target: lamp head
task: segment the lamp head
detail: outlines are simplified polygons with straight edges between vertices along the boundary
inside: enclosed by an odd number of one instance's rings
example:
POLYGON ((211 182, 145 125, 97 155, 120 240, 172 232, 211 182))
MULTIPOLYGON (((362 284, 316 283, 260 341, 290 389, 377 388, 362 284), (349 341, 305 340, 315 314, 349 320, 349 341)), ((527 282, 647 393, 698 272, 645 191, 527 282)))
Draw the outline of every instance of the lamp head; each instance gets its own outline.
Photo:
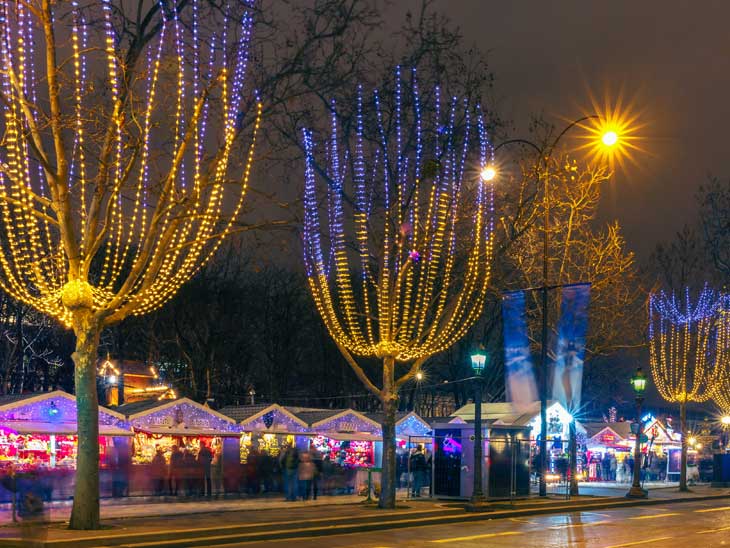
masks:
POLYGON ((631 378, 630 382, 635 393, 637 397, 643 396, 647 386, 647 379, 640 366, 636 371, 635 375, 631 378))
POLYGON ((478 348, 471 354, 471 364, 475 375, 480 376, 485 367, 487 358, 487 355, 483 345, 481 343, 478 348))
POLYGON ((608 130, 603 133, 601 137, 601 140, 604 146, 609 148, 615 146, 619 140, 619 136, 616 131, 612 130, 608 130))
POLYGON ((491 165, 487 165, 481 170, 480 175, 482 181, 486 182, 490 182, 496 177, 497 173, 496 169, 491 165))

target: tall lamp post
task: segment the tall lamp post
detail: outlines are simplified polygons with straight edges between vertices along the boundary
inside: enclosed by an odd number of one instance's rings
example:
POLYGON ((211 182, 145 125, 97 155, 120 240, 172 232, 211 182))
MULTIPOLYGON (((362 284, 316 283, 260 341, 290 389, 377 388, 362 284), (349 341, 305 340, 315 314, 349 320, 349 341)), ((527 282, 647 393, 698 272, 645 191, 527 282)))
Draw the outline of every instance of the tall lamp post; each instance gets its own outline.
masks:
POLYGON ((637 413, 635 422, 631 423, 631 430, 635 437, 633 476, 633 481, 632 486, 626 496, 630 498, 647 498, 649 492, 641 487, 641 438, 643 433, 642 422, 642 405, 647 384, 647 379, 641 368, 638 368, 635 374, 630 381, 635 394, 636 408, 637 413))
MULTIPOLYGON (((539 468, 539 494, 542 498, 547 495, 547 488, 545 479, 548 464, 547 455, 547 440, 548 358, 547 354, 548 340, 548 291, 561 286, 549 286, 549 248, 550 196, 549 190, 550 178, 550 162, 554 151, 564 136, 573 128, 589 120, 602 118, 598 115, 594 114, 577 119, 566 126, 551 143, 541 147, 526 139, 510 139, 493 148, 495 153, 501 148, 507 145, 516 144, 526 145, 536 151, 537 155, 536 174, 539 183, 543 184, 543 238, 542 287, 534 288, 541 292, 542 321, 541 330, 541 353, 539 383, 540 411, 541 423, 539 449, 540 455, 539 468)), ((607 150, 619 146, 620 138, 617 132, 610 128, 601 132, 598 145, 607 150)), ((486 166, 481 173, 482 180, 491 181, 498 175, 495 166, 486 166)), ((574 460, 576 455, 571 455, 574 460)))
POLYGON ((728 436, 728 430, 730 430, 730 415, 723 415, 720 420, 720 421, 723 426, 723 446, 722 448, 724 452, 730 451, 729 444, 730 446, 730 436, 728 436))
POLYGON ((487 356, 484 347, 480 344, 478 349, 471 354, 471 364, 474 375, 474 403, 475 407, 474 420, 474 456, 473 489, 470 502, 473 507, 484 503, 485 499, 483 491, 483 452, 482 429, 481 411, 482 395, 482 373, 485 367, 487 356))

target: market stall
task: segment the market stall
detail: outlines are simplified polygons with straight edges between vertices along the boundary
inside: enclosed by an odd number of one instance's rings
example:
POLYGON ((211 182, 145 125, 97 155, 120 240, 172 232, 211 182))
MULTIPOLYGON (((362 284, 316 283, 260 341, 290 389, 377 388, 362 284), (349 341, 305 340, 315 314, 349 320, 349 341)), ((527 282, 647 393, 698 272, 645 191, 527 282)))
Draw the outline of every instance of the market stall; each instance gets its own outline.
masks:
MULTIPOLYGON (((73 488, 78 443, 77 434, 77 413, 75 396, 59 390, 50 392, 0 397, 0 467, 5 468, 12 465, 16 471, 41 471, 49 483, 52 496, 61 497, 69 495, 73 488)), ((102 495, 115 494, 113 480, 126 462, 129 449, 128 439, 133 435, 123 416, 115 411, 99 407, 99 443, 102 495)))
POLYGON ((148 492, 153 491, 161 473, 172 478, 193 474, 200 449, 204 446, 211 451, 214 491, 222 490, 221 482, 229 474, 236 475, 238 471, 238 461, 240 428, 236 424, 235 420, 187 398, 174 400, 142 401, 119 406, 118 410, 126 415, 134 433, 131 456, 132 464, 132 484, 135 492, 148 492), (174 453, 180 453, 186 470, 179 470, 170 464, 174 453), (163 457, 165 470, 160 471, 153 460, 159 452, 163 457))
POLYGON ((240 421, 239 426, 241 430, 240 447, 240 463, 247 464, 250 454, 259 454, 278 459, 281 450, 287 446, 295 445, 300 449, 306 449, 308 437, 308 424, 287 408, 276 404, 263 406, 232 406, 224 408, 221 412, 240 421))

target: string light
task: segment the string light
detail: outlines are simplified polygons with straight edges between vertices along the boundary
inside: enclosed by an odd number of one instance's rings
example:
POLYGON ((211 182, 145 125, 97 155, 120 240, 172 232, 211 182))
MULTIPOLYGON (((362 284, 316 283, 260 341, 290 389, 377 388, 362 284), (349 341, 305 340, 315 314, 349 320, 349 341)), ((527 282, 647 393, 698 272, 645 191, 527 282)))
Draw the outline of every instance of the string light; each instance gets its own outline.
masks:
POLYGON ((79 2, 55 3, 39 14, 53 25, 70 23, 70 41, 52 43, 58 59, 70 59, 56 69, 59 81, 69 84, 68 93, 59 93, 60 112, 70 145, 54 140, 52 117, 39 106, 48 103, 49 82, 35 77, 35 63, 45 62, 46 47, 32 48, 54 38, 43 34, 43 23, 22 3, 0 0, 0 88, 5 98, 0 119, 5 140, 0 150, 0 222, 4 236, 0 241, 0 285, 9 294, 70 326, 73 318, 68 304, 87 305, 110 322, 149 312, 165 303, 218 249, 241 210, 251 171, 255 142, 262 114, 262 102, 244 91, 254 10, 233 16, 228 7, 205 25, 216 33, 203 36, 199 0, 192 1, 191 25, 184 24, 164 0, 159 0, 160 29, 134 66, 126 66, 114 30, 111 0, 103 0, 93 7, 79 2), (241 163, 233 161, 234 146, 247 116, 252 118, 250 143, 241 163), (88 20, 100 21, 100 33, 89 32, 88 20), (171 116, 170 124, 159 124, 160 117, 171 116), (95 90, 100 84, 107 89, 104 95, 95 90), (93 75, 86 70, 89 65, 96 67, 93 75))
POLYGON ((694 303, 687 288, 683 298, 661 292, 651 294, 649 302, 649 341, 651 370, 657 388, 661 396, 667 401, 680 403, 708 401, 722 384, 730 353, 730 324, 724 311, 724 297, 717 292, 705 287, 694 303))
POLYGON ((356 355, 409 362, 438 353, 462 337, 481 313, 489 281, 493 244, 493 187, 477 175, 491 161, 489 144, 481 111, 452 98, 444 121, 441 116, 440 91, 436 87, 428 124, 422 114, 423 104, 413 70, 409 87, 396 69, 393 106, 385 110, 378 90, 373 92, 371 125, 365 123, 362 88, 358 87, 355 111, 355 129, 352 143, 341 143, 334 103, 332 124, 325 149, 327 190, 327 218, 322 218, 318 193, 318 168, 313 131, 305 129, 301 137, 305 153, 304 223, 303 228, 304 260, 310 288, 318 310, 335 342, 356 355), (346 245, 344 197, 350 187, 354 192, 352 228, 356 252, 346 245), (375 128, 375 139, 365 138, 365 127, 375 128), (393 124, 393 139, 385 130, 393 124), (388 121, 385 112, 392 112, 393 119, 388 121), (463 252, 466 264, 458 265, 463 252))

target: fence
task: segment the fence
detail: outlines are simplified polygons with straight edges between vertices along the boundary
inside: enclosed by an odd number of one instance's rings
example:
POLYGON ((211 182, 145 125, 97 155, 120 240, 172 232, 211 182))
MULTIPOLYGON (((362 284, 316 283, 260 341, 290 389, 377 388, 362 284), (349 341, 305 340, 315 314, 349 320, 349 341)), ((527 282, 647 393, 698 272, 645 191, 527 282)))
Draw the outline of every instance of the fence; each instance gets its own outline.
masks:
MULTIPOLYGON (((474 435, 469 435, 462 439, 463 432, 455 428, 454 432, 434 437, 430 443, 422 443, 422 437, 416 442, 409 440, 405 448, 399 449, 398 468, 399 486, 407 488, 409 497, 426 495, 441 498, 465 499, 471 496, 474 483, 474 435), (418 445, 423 447, 425 466, 420 464, 421 458, 412 456, 418 445)), ((484 495, 492 499, 511 500, 525 497, 539 492, 539 452, 535 441, 507 436, 484 439, 482 478, 484 495)), ((551 439, 549 446, 548 473, 546 477, 546 494, 568 498, 570 494, 570 456, 560 448, 567 447, 567 440, 551 439)))

